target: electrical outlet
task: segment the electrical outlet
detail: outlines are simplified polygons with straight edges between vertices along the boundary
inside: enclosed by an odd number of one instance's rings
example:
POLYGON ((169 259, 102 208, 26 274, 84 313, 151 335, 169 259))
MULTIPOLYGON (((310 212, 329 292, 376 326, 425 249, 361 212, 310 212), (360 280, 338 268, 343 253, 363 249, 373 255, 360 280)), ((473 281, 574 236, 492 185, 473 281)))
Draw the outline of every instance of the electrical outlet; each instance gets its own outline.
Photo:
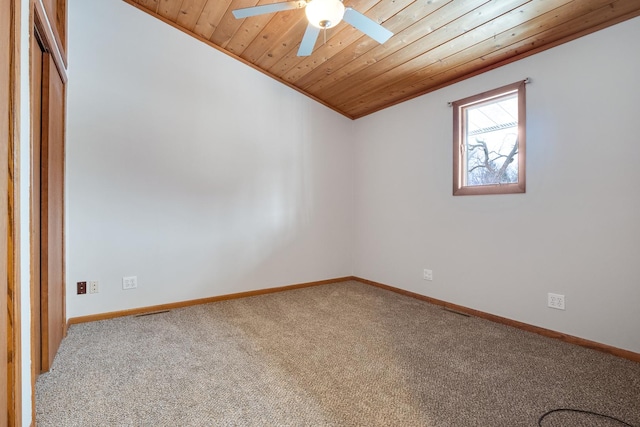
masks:
POLYGON ((99 291, 99 282, 96 280, 92 281, 89 281, 88 284, 88 292, 92 294, 98 293, 99 291))
POLYGON ((565 296, 560 294, 548 293, 548 307, 561 310, 565 310, 565 296))
POLYGON ((79 295, 88 293, 87 292, 87 283, 83 281, 84 282, 77 282, 77 294, 79 295))
POLYGON ((122 288, 125 290, 137 288, 137 276, 131 276, 129 277, 123 277, 122 282, 122 288))
POLYGON ((429 269, 424 269, 423 274, 423 279, 425 280, 432 281, 433 279, 433 271, 429 269))

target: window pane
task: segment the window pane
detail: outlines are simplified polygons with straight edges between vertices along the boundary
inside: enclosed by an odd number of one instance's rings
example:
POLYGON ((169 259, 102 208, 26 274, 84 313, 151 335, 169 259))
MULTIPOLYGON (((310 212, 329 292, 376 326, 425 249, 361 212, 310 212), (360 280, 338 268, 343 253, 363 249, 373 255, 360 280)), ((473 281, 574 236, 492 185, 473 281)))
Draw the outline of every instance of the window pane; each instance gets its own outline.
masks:
POLYGON ((516 92, 476 105, 465 108, 466 176, 466 186, 477 186, 514 183, 518 183, 518 96, 516 92))

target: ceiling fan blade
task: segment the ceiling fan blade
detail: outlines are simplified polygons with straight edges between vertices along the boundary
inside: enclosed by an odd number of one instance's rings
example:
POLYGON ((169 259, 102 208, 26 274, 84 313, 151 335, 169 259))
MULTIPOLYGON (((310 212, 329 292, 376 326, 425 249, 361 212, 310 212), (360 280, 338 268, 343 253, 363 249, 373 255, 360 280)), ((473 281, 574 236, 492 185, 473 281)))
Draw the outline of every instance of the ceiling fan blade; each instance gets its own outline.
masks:
POLYGON ((311 55, 319 34, 320 33, 320 29, 310 24, 308 25, 296 56, 307 56, 311 55))
POLYGON ((382 44, 386 42, 393 34, 393 33, 363 14, 347 6, 344 13, 343 19, 354 27, 367 35, 382 44))
POLYGON ((303 8, 306 6, 306 1, 302 0, 293 1, 274 3, 239 9, 233 10, 232 12, 235 18, 238 19, 264 14, 272 13, 287 10, 303 8))

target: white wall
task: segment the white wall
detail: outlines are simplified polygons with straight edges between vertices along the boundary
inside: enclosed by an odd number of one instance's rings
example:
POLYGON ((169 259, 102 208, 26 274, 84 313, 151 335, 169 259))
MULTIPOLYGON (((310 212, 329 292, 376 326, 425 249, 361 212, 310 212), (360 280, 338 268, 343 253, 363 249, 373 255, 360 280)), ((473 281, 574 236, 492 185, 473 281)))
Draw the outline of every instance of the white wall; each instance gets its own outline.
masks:
POLYGON ((67 318, 351 275, 353 200, 353 122, 279 83, 119 0, 69 1, 69 60, 67 161, 67 318), (100 293, 76 296, 76 281, 99 280, 100 293), (138 277, 138 289, 122 291, 122 276, 138 277))
POLYGON ((640 198, 637 187, 640 180, 638 129, 640 58, 636 53, 640 34, 640 17, 356 121, 355 221, 356 225, 354 275, 472 308, 640 353, 640 280, 637 271, 640 254, 640 198), (527 193, 518 195, 452 197, 452 111, 446 103, 519 80, 531 77, 533 83, 527 86, 527 193), (566 295, 566 312, 546 308, 547 291, 566 295), (434 269, 434 282, 421 280, 424 267, 434 269))

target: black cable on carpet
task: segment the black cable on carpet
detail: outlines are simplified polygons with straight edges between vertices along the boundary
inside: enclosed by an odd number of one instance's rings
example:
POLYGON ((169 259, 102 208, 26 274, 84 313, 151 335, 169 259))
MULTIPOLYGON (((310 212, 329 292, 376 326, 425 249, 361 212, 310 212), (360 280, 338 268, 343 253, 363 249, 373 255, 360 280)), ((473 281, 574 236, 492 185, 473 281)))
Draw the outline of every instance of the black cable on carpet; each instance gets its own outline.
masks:
POLYGON ((623 426, 632 427, 637 427, 630 424, 615 417, 590 411, 577 409, 567 408, 557 408, 549 411, 545 413, 539 418, 538 422, 538 426, 545 427, 542 423, 545 418, 552 414, 561 412, 579 414, 591 416, 605 420, 612 421, 616 422, 623 426))

